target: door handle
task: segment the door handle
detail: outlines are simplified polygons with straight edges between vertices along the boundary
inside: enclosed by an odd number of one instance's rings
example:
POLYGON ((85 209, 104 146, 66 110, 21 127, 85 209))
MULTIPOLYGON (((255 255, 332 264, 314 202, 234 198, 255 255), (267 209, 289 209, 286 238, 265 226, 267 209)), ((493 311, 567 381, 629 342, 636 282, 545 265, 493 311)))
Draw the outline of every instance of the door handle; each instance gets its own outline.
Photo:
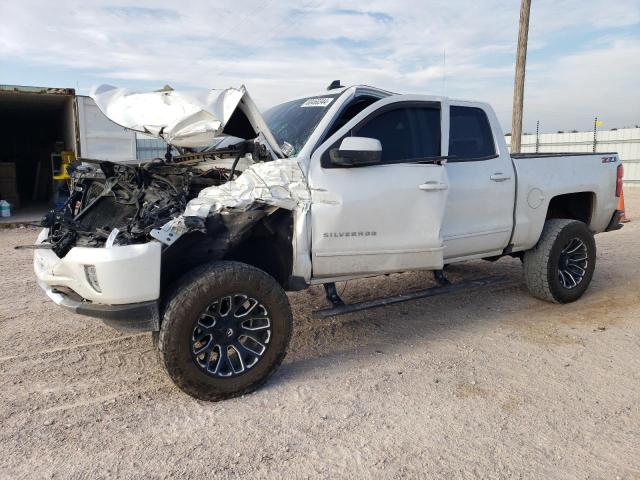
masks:
POLYGON ((490 180, 497 182, 503 182, 511 179, 511 176, 504 174, 500 172, 497 172, 490 176, 490 180))
POLYGON ((439 191, 448 189, 448 185, 447 184, 435 181, 431 181, 433 182, 426 182, 418 186, 419 189, 425 191, 439 191))

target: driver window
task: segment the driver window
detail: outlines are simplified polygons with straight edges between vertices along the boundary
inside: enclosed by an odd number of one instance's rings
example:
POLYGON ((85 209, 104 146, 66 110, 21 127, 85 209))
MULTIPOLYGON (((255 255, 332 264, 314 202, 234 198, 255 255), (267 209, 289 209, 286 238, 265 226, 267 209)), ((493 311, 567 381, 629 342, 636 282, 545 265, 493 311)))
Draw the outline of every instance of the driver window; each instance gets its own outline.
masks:
MULTIPOLYGON (((353 136, 375 138, 381 142, 382 148, 382 164, 406 163, 441 156, 441 121, 439 104, 432 102, 403 102, 384 107, 368 116, 349 132, 346 136, 353 136)), ((321 164, 323 168, 343 168, 332 164, 329 153, 332 148, 339 148, 344 136, 333 143, 323 154, 321 158, 321 164)))
POLYGON ((440 108, 428 107, 412 107, 395 108, 387 110, 356 128, 352 132, 352 136, 375 138, 381 141, 382 147, 382 163, 400 163, 412 160, 440 156, 440 108))

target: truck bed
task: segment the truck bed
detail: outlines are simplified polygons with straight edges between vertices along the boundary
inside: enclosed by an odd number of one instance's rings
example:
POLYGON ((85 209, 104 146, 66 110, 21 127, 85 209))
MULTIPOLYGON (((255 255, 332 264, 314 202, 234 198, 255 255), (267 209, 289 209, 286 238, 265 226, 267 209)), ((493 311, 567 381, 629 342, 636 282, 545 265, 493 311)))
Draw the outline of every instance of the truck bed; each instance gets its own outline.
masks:
POLYGON ((514 251, 523 251, 533 247, 542 230, 551 202, 561 202, 563 198, 573 202, 572 208, 576 208, 575 204, 576 200, 581 203, 578 207, 586 212, 584 220, 595 234, 606 229, 617 207, 616 186, 617 168, 620 163, 617 153, 603 153, 566 152, 568 153, 538 153, 512 154, 511 158, 517 175, 517 188, 515 210, 515 227, 511 243, 514 251))

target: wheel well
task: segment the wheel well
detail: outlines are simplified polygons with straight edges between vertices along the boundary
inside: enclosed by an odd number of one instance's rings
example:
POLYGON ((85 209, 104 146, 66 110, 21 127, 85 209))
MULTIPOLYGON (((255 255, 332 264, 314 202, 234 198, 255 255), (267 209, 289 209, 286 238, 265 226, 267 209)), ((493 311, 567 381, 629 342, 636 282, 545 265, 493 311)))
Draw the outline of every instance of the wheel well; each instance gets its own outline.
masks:
POLYGON ((264 208, 225 216, 218 215, 207 219, 207 233, 190 232, 180 238, 163 252, 161 276, 161 291, 166 291, 181 277, 198 266, 219 260, 233 260, 245 263, 261 269, 273 277, 284 287, 290 278, 293 267, 293 213, 282 208, 268 215, 264 208))
POLYGON ((293 265, 293 247, 292 243, 293 231, 293 215, 291 211, 280 209, 263 219, 252 231, 250 236, 228 254, 224 259, 239 261, 261 269, 273 277, 284 288, 292 273, 293 265))
POLYGON ((581 221, 588 225, 591 219, 595 197, 594 192, 578 192, 559 195, 552 198, 548 207, 546 219, 555 219, 559 218, 568 219, 572 219, 581 221))

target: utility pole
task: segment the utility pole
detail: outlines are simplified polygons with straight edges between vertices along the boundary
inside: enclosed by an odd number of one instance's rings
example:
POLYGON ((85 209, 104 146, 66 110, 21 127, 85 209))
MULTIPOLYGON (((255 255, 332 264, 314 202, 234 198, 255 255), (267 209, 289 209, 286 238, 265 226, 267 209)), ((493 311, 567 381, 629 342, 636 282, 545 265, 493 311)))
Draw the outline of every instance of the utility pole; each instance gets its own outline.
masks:
POLYGON ((513 105, 511 139, 511 153, 520 153, 521 145, 524 88, 528 34, 531 0, 521 0, 521 4, 519 24, 519 30, 516 61, 514 88, 513 105))

